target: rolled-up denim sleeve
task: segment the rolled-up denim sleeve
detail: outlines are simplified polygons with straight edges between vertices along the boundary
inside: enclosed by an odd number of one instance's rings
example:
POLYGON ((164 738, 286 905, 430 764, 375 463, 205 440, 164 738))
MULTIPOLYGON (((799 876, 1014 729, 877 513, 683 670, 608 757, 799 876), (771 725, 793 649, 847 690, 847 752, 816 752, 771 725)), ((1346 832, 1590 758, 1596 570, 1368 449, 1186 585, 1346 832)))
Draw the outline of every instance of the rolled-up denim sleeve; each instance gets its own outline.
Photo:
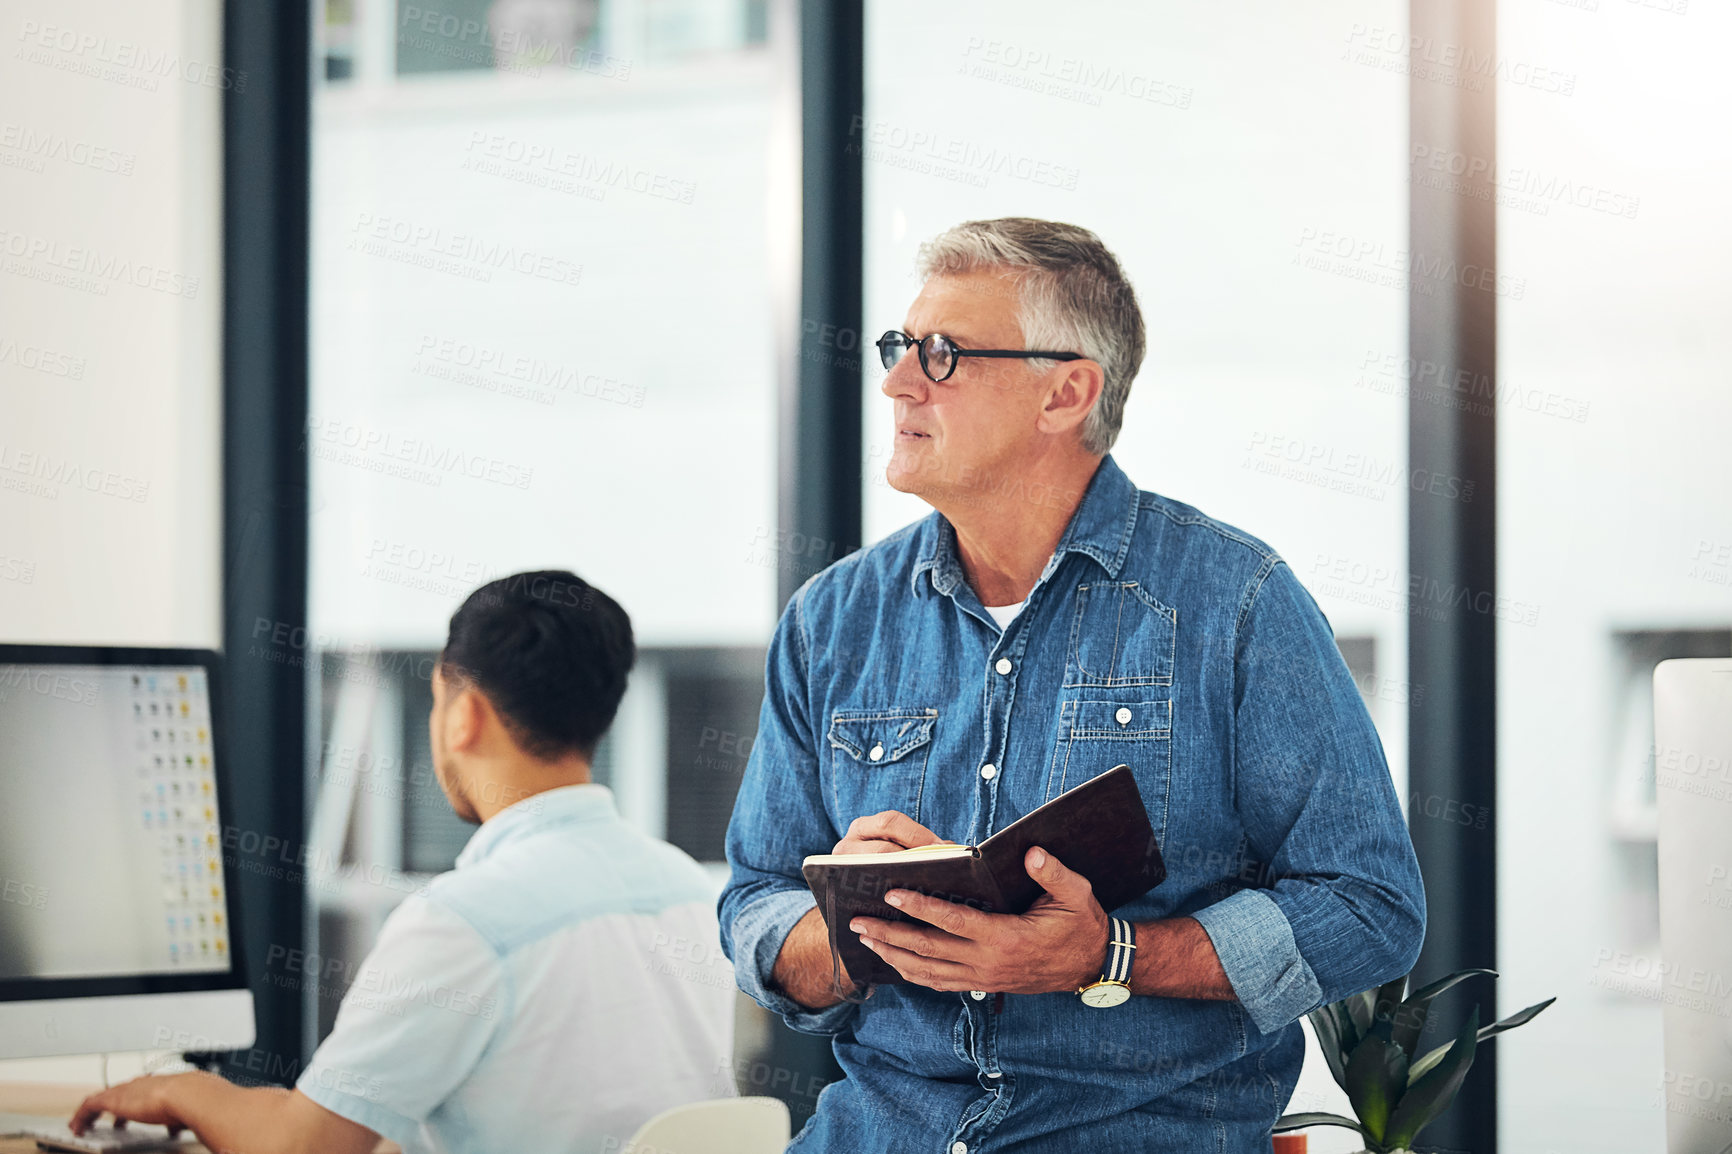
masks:
POLYGON ((1284 562, 1272 558, 1241 605, 1234 651, 1235 716, 1234 801, 1252 853, 1263 866, 1265 886, 1239 891, 1193 915, 1206 930, 1238 999, 1258 1029, 1269 1034, 1314 1008, 1407 974, 1417 959, 1425 929, 1425 898, 1413 846, 1377 733, 1324 615, 1284 562))
POLYGON ((811 715, 810 657, 803 618, 810 582, 791 600, 778 625, 766 662, 766 690, 757 732, 727 832, 726 851, 731 875, 717 903, 723 949, 733 963, 738 987, 797 1031, 816 1034, 839 1033, 859 1007, 849 1001, 821 1010, 809 1010, 777 990, 770 978, 788 932, 816 903, 800 872, 804 856, 830 852, 840 837, 823 806, 816 726, 811 715))

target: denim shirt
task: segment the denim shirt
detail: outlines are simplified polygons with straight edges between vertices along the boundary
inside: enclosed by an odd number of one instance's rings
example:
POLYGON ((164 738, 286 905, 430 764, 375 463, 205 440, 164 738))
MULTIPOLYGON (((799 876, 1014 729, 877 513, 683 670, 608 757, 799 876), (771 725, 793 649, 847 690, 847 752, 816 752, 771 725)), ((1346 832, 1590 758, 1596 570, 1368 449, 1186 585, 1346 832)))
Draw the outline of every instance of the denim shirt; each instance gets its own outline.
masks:
POLYGON ((936 513, 837 563, 807 582, 786 607, 771 644, 760 726, 727 835, 731 878, 718 903, 723 942, 743 991, 802 1031, 831 1035, 845 1078, 827 1087, 790 1151, 964 1154, 1106 1151, 1268 1151, 1270 1126, 1290 1098, 1304 1053, 1298 1018, 1311 1009, 1409 972, 1424 936, 1424 897, 1414 852, 1377 735, 1324 616, 1284 561, 1263 543, 1188 506, 1136 488, 1109 456, 1103 461, 1021 613, 1001 632, 963 576, 952 526, 936 513), (1115 912, 1135 922, 1190 915, 1206 930, 1237 997, 1223 1002, 1137 996, 1115 1008, 1088 1008, 1074 992, 982 997, 909 985, 880 986, 866 1002, 807 1011, 770 984, 773 965, 788 931, 815 903, 800 874, 803 856, 829 852, 857 816, 902 811, 947 839, 976 844, 1059 793, 1122 762, 1131 765, 1169 871, 1163 884, 1115 912))

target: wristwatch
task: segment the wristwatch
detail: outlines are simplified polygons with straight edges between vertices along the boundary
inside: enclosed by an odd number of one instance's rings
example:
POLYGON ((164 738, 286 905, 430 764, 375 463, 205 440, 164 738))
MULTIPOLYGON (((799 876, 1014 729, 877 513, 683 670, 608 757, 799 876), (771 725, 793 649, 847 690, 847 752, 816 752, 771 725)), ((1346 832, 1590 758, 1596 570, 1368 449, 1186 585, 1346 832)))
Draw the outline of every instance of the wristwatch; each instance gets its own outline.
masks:
POLYGON ((1098 981, 1078 989, 1078 993, 1085 1005, 1098 1008, 1117 1006, 1129 999, 1131 992, 1129 983, 1136 944, 1133 923, 1121 918, 1110 917, 1109 944, 1104 971, 1098 981))

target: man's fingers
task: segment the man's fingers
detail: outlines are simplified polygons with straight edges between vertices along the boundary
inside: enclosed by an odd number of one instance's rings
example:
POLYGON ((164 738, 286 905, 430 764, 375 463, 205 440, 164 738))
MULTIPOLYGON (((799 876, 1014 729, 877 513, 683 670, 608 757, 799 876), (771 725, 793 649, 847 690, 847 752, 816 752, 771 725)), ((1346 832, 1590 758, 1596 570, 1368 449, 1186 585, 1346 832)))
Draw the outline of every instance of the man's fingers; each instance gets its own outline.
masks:
POLYGON ((936 843, 942 840, 931 830, 898 811, 885 811, 857 818, 850 825, 843 842, 882 840, 896 843, 898 848, 911 848, 936 843))
POLYGON ((835 852, 842 853, 887 853, 900 851, 908 847, 892 841, 881 839, 872 839, 856 840, 850 837, 837 845, 835 852))
POLYGON ((981 938, 988 928, 987 916, 978 910, 959 903, 907 890, 891 890, 886 893, 887 900, 894 897, 891 904, 910 916, 934 926, 954 936, 974 940, 981 938))
POLYGON ((76 1109, 69 1123, 69 1128, 76 1134, 82 1134, 87 1127, 100 1118, 106 1108, 104 1104, 106 1092, 91 1095, 85 1098, 76 1109))
POLYGON ((849 924, 853 932, 880 942, 886 942, 910 953, 924 957, 950 961, 960 949, 965 949, 972 944, 942 931, 903 923, 867 918, 858 918, 849 924))
POLYGON ((968 976, 972 971, 961 964, 918 954, 885 941, 867 938, 863 941, 907 980, 928 988, 944 991, 972 989, 968 976))
POLYGON ((1063 865, 1057 858, 1038 847, 1032 847, 1025 856, 1025 867, 1030 877, 1055 899, 1069 906, 1086 906, 1093 896, 1092 885, 1087 878, 1063 865))

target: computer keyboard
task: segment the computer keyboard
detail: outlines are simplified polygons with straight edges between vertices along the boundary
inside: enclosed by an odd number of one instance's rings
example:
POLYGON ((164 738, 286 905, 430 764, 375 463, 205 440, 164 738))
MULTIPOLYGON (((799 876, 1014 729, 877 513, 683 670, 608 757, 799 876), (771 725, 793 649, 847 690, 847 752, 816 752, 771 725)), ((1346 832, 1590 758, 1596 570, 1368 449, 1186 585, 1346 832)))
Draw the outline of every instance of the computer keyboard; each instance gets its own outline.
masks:
POLYGON ((36 1140, 38 1146, 49 1150, 77 1152, 81 1154, 112 1154, 116 1152, 131 1152, 176 1150, 195 1141, 189 1133, 170 1138, 166 1127, 134 1123, 122 1128, 104 1124, 91 1126, 83 1135, 76 1135, 65 1125, 37 1127, 26 1131, 25 1136, 36 1140))

